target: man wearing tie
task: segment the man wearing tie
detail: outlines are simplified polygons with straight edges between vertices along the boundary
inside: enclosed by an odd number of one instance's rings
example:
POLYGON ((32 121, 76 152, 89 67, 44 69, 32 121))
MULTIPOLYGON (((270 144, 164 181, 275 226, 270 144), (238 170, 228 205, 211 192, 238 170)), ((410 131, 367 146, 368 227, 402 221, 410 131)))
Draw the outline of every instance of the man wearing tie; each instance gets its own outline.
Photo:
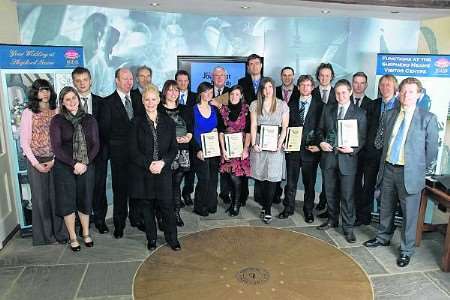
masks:
POLYGON ((400 254, 397 260, 397 265, 402 268, 408 265, 415 249, 416 230, 420 201, 420 194, 425 185, 425 174, 433 170, 435 166, 438 150, 438 125, 436 115, 416 107, 416 103, 422 89, 422 84, 418 79, 409 77, 403 80, 399 87, 399 101, 400 105, 385 113, 383 123, 384 135, 381 159, 377 182, 381 187, 380 222, 376 238, 365 242, 366 247, 388 246, 395 229, 394 221, 397 202, 400 202, 403 218, 401 232, 400 254))
POLYGON ((229 98, 228 93, 229 89, 230 88, 225 85, 227 78, 227 72, 224 67, 218 66, 213 69, 212 73, 213 95, 213 100, 212 104, 216 106, 219 110, 220 109, 222 105, 227 105, 228 103, 229 98))
POLYGON ((304 204, 303 209, 305 221, 311 224, 314 220, 313 212, 315 196, 315 185, 318 165, 320 158, 320 150, 317 144, 316 134, 324 103, 320 99, 312 97, 311 93, 314 87, 314 81, 311 75, 301 75, 297 81, 297 85, 299 92, 299 97, 295 99, 290 100, 288 104, 290 110, 289 127, 303 126, 301 147, 299 152, 291 152, 285 154, 286 163, 287 183, 285 189, 285 195, 283 203, 285 209, 277 216, 281 219, 287 218, 294 213, 297 184, 299 177, 301 167, 303 184, 305 189, 304 196, 304 204))
POLYGON ((288 66, 284 67, 281 71, 281 77, 282 85, 276 87, 276 97, 283 100, 287 103, 289 103, 291 99, 292 100, 298 100, 299 96, 300 96, 298 88, 294 84, 294 69, 288 66))
POLYGON ((325 188, 328 205, 329 219, 317 228, 323 230, 338 226, 339 220, 339 210, 341 211, 342 221, 342 226, 345 238, 348 243, 355 243, 356 239, 352 229, 355 221, 354 204, 354 186, 358 160, 358 152, 365 144, 367 124, 365 113, 361 108, 355 105, 349 100, 352 93, 351 83, 344 79, 337 82, 335 88, 337 105, 325 105, 319 124, 319 129, 320 147, 323 151, 321 159, 325 180, 325 188), (338 120, 357 120, 358 142, 358 147, 342 146, 338 147, 339 137, 337 130, 337 126, 338 120))
POLYGON ((106 98, 104 104, 100 119, 99 125, 102 142, 108 146, 111 166, 113 197, 114 208, 113 212, 114 228, 114 237, 119 238, 123 237, 123 231, 125 227, 125 223, 128 213, 128 191, 127 187, 129 158, 127 148, 128 133, 131 125, 131 120, 139 103, 130 97, 130 92, 133 85, 133 76, 130 70, 125 68, 118 68, 115 73, 116 91, 106 98))
POLYGON ((358 72, 353 75, 352 82, 352 87, 353 93, 351 97, 351 101, 356 105, 361 108, 365 110, 367 106, 372 99, 366 96, 365 92, 367 88, 367 75, 363 72, 358 72))
MULTIPOLYGON (((106 224, 105 219, 108 206, 106 194, 107 165, 108 155, 108 151, 106 145, 100 142, 100 149, 98 154, 95 159, 95 179, 93 203, 93 210, 95 227, 101 234, 109 232, 109 229, 106 224)), ((86 113, 92 114, 98 123, 104 99, 90 92, 92 84, 90 71, 88 69, 81 67, 76 67, 72 73, 72 78, 73 84, 77 90, 81 101, 80 105, 86 113)))
POLYGON ((256 99, 256 95, 258 90, 260 81, 262 76, 262 67, 263 69, 262 57, 256 54, 252 54, 247 57, 246 67, 247 65, 247 74, 245 77, 238 79, 238 84, 243 88, 245 101, 249 104, 256 99))

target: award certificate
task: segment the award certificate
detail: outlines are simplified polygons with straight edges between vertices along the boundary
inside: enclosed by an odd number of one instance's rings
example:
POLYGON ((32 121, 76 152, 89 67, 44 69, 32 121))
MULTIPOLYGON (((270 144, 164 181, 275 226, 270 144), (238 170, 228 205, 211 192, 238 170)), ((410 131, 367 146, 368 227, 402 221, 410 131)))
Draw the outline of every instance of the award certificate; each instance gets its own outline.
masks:
POLYGON ((338 147, 346 146, 351 147, 357 147, 359 146, 358 137, 358 124, 356 119, 352 119, 348 120, 338 120, 338 147))
POLYGON ((221 155, 217 131, 211 131, 213 132, 205 133, 201 134, 201 141, 204 158, 216 157, 221 155))
POLYGON ((287 129, 286 142, 285 147, 286 145, 285 151, 290 152, 300 151, 302 136, 303 127, 288 127, 287 129))
POLYGON ((262 125, 260 127, 260 144, 261 150, 270 151, 276 151, 278 147, 278 138, 279 128, 278 126, 262 125))
POLYGON ((240 131, 239 133, 224 134, 225 145, 226 151, 228 158, 239 158, 242 156, 243 150, 243 135, 240 131))

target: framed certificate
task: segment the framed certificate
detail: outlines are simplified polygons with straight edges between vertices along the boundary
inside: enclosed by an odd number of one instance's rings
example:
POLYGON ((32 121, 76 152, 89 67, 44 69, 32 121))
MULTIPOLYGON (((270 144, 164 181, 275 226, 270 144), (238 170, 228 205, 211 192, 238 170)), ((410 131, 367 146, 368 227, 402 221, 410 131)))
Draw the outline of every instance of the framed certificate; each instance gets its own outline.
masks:
POLYGON ((303 127, 288 127, 287 129, 286 142, 286 146, 285 151, 291 152, 300 151, 302 136, 303 127))
POLYGON ((220 150, 218 135, 217 131, 211 131, 213 132, 205 133, 201 134, 201 141, 204 158, 216 157, 221 155, 220 150))
POLYGON ((226 151, 228 158, 239 158, 242 156, 243 150, 243 134, 239 132, 240 133, 224 134, 224 138, 226 151))
POLYGON ((270 151, 276 151, 278 147, 278 136, 279 128, 278 126, 262 125, 260 127, 260 144, 261 150, 270 151))
POLYGON ((352 119, 348 120, 338 120, 338 147, 346 146, 351 147, 357 147, 359 146, 358 137, 358 124, 356 119, 352 119))

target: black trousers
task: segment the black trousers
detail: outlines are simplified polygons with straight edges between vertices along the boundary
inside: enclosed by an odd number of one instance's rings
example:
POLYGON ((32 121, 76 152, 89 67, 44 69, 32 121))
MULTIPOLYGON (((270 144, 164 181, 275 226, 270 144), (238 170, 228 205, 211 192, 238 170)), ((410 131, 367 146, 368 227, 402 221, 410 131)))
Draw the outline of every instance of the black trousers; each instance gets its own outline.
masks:
POLYGON ((361 157, 358 163, 358 168, 355 180, 355 201, 356 219, 365 222, 369 222, 371 219, 371 213, 373 209, 374 194, 377 176, 379 168, 379 159, 362 159, 361 157))
POLYGON ((221 198, 228 196, 230 196, 230 195, 232 191, 232 187, 229 180, 228 175, 224 174, 225 173, 220 173, 219 179, 220 187, 220 194, 219 194, 221 198))
POLYGON ((257 198, 262 207, 262 208, 265 212, 266 215, 271 215, 271 211, 272 203, 276 190, 277 183, 279 183, 280 182, 260 181, 255 179, 255 193, 254 191, 255 197, 255 201, 257 198))
POLYGON ((94 162, 95 166, 95 183, 94 188, 93 205, 92 203, 93 208, 94 220, 95 224, 99 224, 104 223, 107 212, 108 205, 107 200, 106 191, 107 171, 108 159, 101 157, 97 157, 94 162))
POLYGON ((173 171, 172 180, 173 200, 175 208, 175 211, 179 211, 181 207, 181 183, 184 177, 186 181, 186 175, 191 171, 183 171, 183 169, 178 169, 173 171))
MULTIPOLYGON (((115 229, 124 230, 126 219, 128 215, 128 151, 123 151, 123 147, 111 147, 110 152, 110 159, 112 180, 113 200, 114 207, 113 208, 113 219, 115 229)), ((132 211, 136 212, 136 201, 130 201, 134 203, 130 205, 130 215, 134 215, 132 211)))
MULTIPOLYGON (((193 169, 192 169, 184 174, 184 183, 182 191, 182 195, 186 195, 190 194, 194 192, 194 185, 195 177, 195 173, 193 169)), ((191 162, 193 161, 192 159, 191 162)))
POLYGON ((164 230, 164 234, 166 242, 171 242, 177 240, 177 230, 174 209, 173 199, 169 198, 165 198, 163 199, 140 199, 135 203, 138 203, 143 215, 143 219, 146 235, 148 241, 155 240, 157 239, 157 229, 155 219, 155 207, 157 206, 162 217, 163 226, 164 230))
POLYGON ((218 205, 217 194, 219 157, 207 158, 204 161, 200 160, 196 157, 194 157, 193 164, 198 181, 195 190, 195 195, 194 210, 200 213, 215 213, 217 210, 217 203, 218 205))

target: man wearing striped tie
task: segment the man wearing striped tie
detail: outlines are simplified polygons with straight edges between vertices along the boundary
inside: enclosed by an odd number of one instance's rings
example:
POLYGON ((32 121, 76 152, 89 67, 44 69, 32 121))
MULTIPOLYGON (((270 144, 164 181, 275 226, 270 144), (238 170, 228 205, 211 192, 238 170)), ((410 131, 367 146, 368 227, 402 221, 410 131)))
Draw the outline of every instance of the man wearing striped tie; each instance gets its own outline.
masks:
POLYGON ((365 242, 366 247, 388 246, 395 230, 394 219, 398 200, 402 210, 403 219, 400 250, 400 254, 396 263, 400 267, 407 267, 414 252, 417 220, 420 202, 420 194, 425 185, 425 174, 434 169, 438 151, 438 132, 437 119, 435 115, 416 107, 416 103, 422 89, 422 83, 417 78, 405 78, 399 86, 399 106, 385 113, 383 123, 384 131, 383 148, 377 182, 381 187, 380 222, 376 238, 365 242))

